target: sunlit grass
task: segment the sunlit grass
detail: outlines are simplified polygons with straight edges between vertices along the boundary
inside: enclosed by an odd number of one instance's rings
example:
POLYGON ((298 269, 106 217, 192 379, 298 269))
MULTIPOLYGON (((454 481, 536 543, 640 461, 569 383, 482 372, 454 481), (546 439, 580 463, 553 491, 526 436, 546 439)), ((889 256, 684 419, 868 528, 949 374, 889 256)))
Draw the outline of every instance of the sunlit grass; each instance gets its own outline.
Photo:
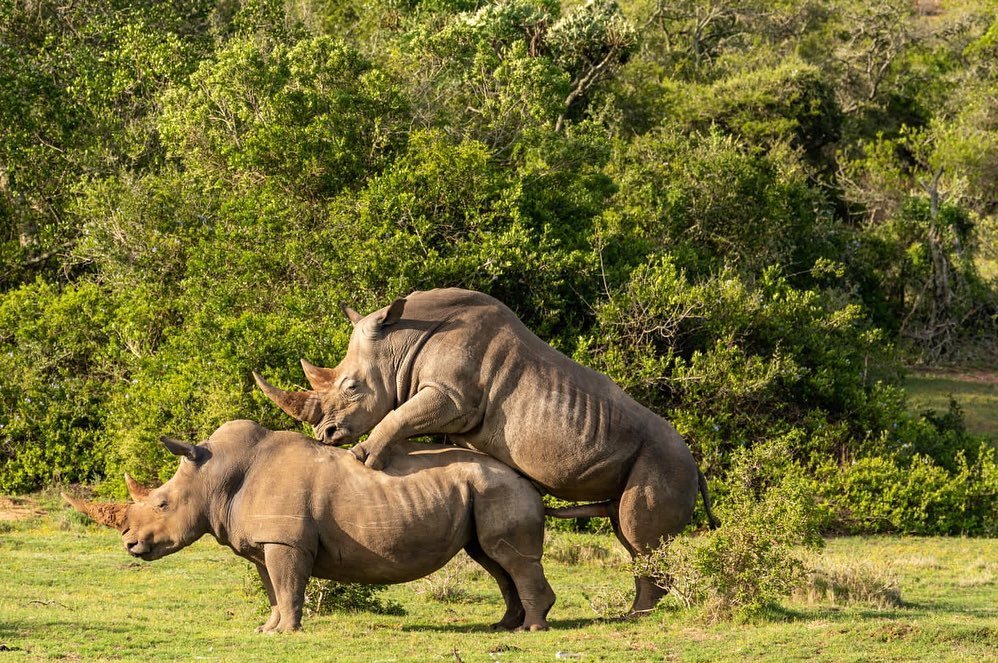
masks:
MULTIPOLYGON (((209 538, 176 555, 151 564, 131 561, 114 532, 85 525, 58 512, 10 526, 0 536, 0 643, 12 650, 3 654, 5 661, 45 659, 201 660, 218 661, 277 660, 397 661, 442 660, 509 661, 555 660, 577 654, 584 660, 644 661, 649 660, 986 660, 998 644, 998 607, 995 602, 998 547, 995 540, 930 538, 844 538, 831 540, 821 558, 838 569, 855 563, 889 564, 901 591, 902 606, 877 608, 861 602, 841 604, 824 600, 795 600, 780 611, 743 621, 711 625, 668 602, 642 622, 617 622, 598 617, 616 609, 631 590, 631 580, 619 563, 619 551, 570 565, 551 555, 544 566, 559 598, 551 614, 552 631, 532 634, 491 633, 486 628, 502 614, 502 600, 491 578, 461 559, 435 579, 391 587, 383 596, 404 606, 406 615, 336 614, 306 619, 304 633, 269 637, 252 632, 263 619, 256 599, 245 591, 248 564, 209 538), (449 591, 427 591, 433 582, 449 591)), ((549 533, 549 547, 565 552, 567 540, 591 550, 614 549, 612 537, 549 533)))

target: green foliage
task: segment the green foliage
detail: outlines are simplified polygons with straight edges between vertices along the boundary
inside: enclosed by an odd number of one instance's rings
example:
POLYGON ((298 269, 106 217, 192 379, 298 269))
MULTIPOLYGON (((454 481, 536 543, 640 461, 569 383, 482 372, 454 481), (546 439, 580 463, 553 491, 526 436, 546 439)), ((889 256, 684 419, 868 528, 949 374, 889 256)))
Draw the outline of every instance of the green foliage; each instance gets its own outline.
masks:
POLYGON ((859 459, 843 467, 828 465, 818 469, 815 485, 835 515, 833 527, 844 531, 862 533, 890 531, 908 534, 942 533, 993 536, 998 526, 994 506, 998 491, 998 464, 993 446, 982 444, 972 463, 962 450, 956 453, 954 470, 949 470, 928 456, 916 454, 907 460, 878 456, 859 459))
POLYGON ((380 72, 373 70, 353 49, 331 38, 305 39, 289 46, 278 44, 269 49, 250 39, 233 40, 211 60, 204 62, 185 87, 172 89, 165 97, 160 131, 169 155, 182 156, 187 166, 237 181, 276 178, 280 184, 303 195, 321 197, 330 195, 379 167, 398 137, 398 116, 404 106, 395 86, 380 72))
POLYGON ((810 489, 799 468, 787 463, 784 474, 773 481, 758 470, 759 465, 770 463, 773 455, 787 450, 764 445, 756 451, 738 454, 725 500, 718 504, 718 515, 723 524, 719 529, 695 535, 681 535, 646 556, 637 559, 633 565, 635 573, 653 578, 662 586, 666 587, 688 607, 699 606, 710 620, 725 619, 738 612, 754 612, 771 606, 803 584, 806 570, 801 547, 818 547, 821 542, 819 531, 820 513, 810 494, 810 489))
POLYGON ((708 86, 696 86, 675 91, 682 97, 672 105, 677 120, 687 126, 703 130, 713 126, 718 126, 752 144, 770 146, 785 141, 803 150, 816 162, 820 159, 822 148, 840 139, 842 119, 832 88, 822 77, 818 69, 801 61, 790 60, 772 69, 759 69, 721 80, 708 86))
POLYGON ((39 281, 6 293, 0 302, 0 418, 0 492, 23 492, 50 481, 94 481, 102 477, 108 457, 113 457, 114 449, 108 446, 104 429, 110 385, 118 376, 114 360, 121 347, 109 332, 113 316, 107 305, 107 294, 91 283, 63 289, 39 281))
POLYGON ((697 272, 717 271, 725 265, 735 265, 745 273, 757 273, 767 266, 775 264, 793 265, 796 272, 810 267, 816 257, 832 250, 834 239, 822 196, 810 186, 802 172, 786 162, 786 154, 763 155, 732 137, 715 132, 691 135, 677 130, 658 130, 622 145, 612 165, 620 190, 606 213, 609 237, 619 234, 620 250, 637 253, 638 262, 644 253, 667 251, 697 272))
POLYGON ((630 281, 596 311, 600 335, 586 338, 576 357, 599 368, 650 406, 672 419, 692 447, 703 455, 707 467, 726 464, 733 450, 776 436, 792 440, 792 453, 802 461, 865 451, 864 431, 885 426, 899 413, 890 386, 882 382, 890 362, 879 330, 864 328, 860 308, 852 304, 843 305, 818 291, 795 288, 775 270, 768 270, 756 284, 747 284, 730 271, 699 281, 664 258, 633 270, 630 281))
MULTIPOLYGON (((463 285, 498 296, 551 345, 610 375, 682 431, 723 496, 740 455, 772 443, 838 493, 825 495, 826 526, 850 530, 989 532, 994 527, 972 501, 990 496, 991 457, 963 428, 958 410, 912 418, 897 382, 899 357, 909 361, 994 360, 997 296, 987 273, 995 221, 995 4, 946 3, 930 17, 903 0, 649 1, 453 0, 185 3, 84 0, 70 4, 0 2, 0 269, 0 490, 29 490, 55 480, 97 482, 126 469, 147 481, 165 477, 175 464, 155 441, 164 433, 196 441, 230 418, 249 417, 278 428, 290 423, 252 387, 252 369, 285 387, 303 387, 298 358, 335 365, 348 341, 339 301, 368 312, 413 289, 463 285), (898 496, 862 517, 881 478, 898 496)), ((765 460, 772 476, 786 468, 765 460)))

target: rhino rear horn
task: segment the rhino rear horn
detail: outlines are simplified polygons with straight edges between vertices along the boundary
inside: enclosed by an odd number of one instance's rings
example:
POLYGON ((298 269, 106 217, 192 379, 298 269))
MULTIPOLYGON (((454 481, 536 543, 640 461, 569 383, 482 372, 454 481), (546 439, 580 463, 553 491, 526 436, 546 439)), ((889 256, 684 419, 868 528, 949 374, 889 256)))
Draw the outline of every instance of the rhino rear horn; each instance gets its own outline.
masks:
POLYGON ((135 501, 141 501, 147 498, 152 489, 141 484, 132 477, 126 472, 124 475, 125 480, 128 491, 131 497, 135 501))
POLYGON ((95 503, 70 496, 65 493, 61 493, 63 499, 75 509, 101 524, 115 529, 119 531, 123 530, 128 505, 120 503, 95 503))
POLYGON ((196 463, 204 459, 205 449, 201 447, 184 442, 162 435, 160 439, 163 444, 172 454, 186 458, 191 461, 196 463))
POLYGON ((300 362, 307 379, 312 388, 317 391, 325 390, 332 385, 336 378, 336 374, 335 370, 316 366, 301 358, 300 362))
POLYGON ((322 420, 323 416, 318 397, 314 392, 287 392, 271 385, 255 371, 253 375, 258 386, 265 394, 269 398, 285 412, 297 420, 315 425, 322 420))

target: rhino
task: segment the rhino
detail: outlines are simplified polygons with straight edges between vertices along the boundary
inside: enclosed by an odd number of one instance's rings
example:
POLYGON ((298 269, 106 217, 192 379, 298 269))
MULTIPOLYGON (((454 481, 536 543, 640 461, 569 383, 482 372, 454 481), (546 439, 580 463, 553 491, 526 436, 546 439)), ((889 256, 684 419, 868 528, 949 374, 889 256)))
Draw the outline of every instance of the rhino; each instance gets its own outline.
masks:
MULTIPOLYGON (((564 500, 595 502, 551 512, 562 517, 609 516, 615 534, 632 556, 646 554, 678 533, 691 521, 699 492, 702 496, 711 527, 716 527, 705 480, 685 442, 671 424, 630 397, 608 377, 573 361, 537 337, 501 302, 480 292, 451 288, 414 292, 365 317, 345 305, 341 307, 354 326, 345 357, 332 369, 301 361, 311 391, 286 391, 269 384, 259 373, 252 374, 262 391, 291 417, 313 425, 317 439, 329 445, 354 445, 351 452, 371 469, 391 468, 393 446, 416 436, 445 435, 448 442, 487 454, 529 478, 538 489, 564 500)), ((636 616, 650 611, 668 590, 647 577, 635 577, 635 598, 629 615, 636 616)))
POLYGON ((546 630, 546 615, 556 599, 541 566, 544 514, 541 496, 528 481, 503 464, 483 454, 451 446, 408 443, 395 444, 386 458, 390 467, 383 472, 363 466, 347 450, 323 445, 298 432, 268 430, 251 421, 241 420, 223 424, 203 443, 194 445, 164 437, 165 448, 182 459, 173 478, 151 491, 125 475, 133 503, 95 503, 62 494, 73 507, 101 523, 119 530, 128 554, 149 562, 181 550, 207 533, 255 565, 270 600, 271 617, 256 630, 267 633, 299 630, 305 587, 310 576, 345 582, 388 584, 411 581, 436 571, 463 549, 497 581, 507 609, 493 629, 546 630))

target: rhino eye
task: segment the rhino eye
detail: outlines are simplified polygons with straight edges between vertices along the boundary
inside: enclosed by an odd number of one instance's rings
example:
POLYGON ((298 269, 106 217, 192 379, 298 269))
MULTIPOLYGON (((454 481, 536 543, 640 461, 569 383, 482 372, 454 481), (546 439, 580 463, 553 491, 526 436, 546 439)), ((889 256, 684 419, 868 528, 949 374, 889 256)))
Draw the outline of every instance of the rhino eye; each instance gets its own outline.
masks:
POLYGON ((166 500, 162 499, 160 499, 154 504, 155 508, 162 510, 166 509, 167 505, 167 504, 166 500))

